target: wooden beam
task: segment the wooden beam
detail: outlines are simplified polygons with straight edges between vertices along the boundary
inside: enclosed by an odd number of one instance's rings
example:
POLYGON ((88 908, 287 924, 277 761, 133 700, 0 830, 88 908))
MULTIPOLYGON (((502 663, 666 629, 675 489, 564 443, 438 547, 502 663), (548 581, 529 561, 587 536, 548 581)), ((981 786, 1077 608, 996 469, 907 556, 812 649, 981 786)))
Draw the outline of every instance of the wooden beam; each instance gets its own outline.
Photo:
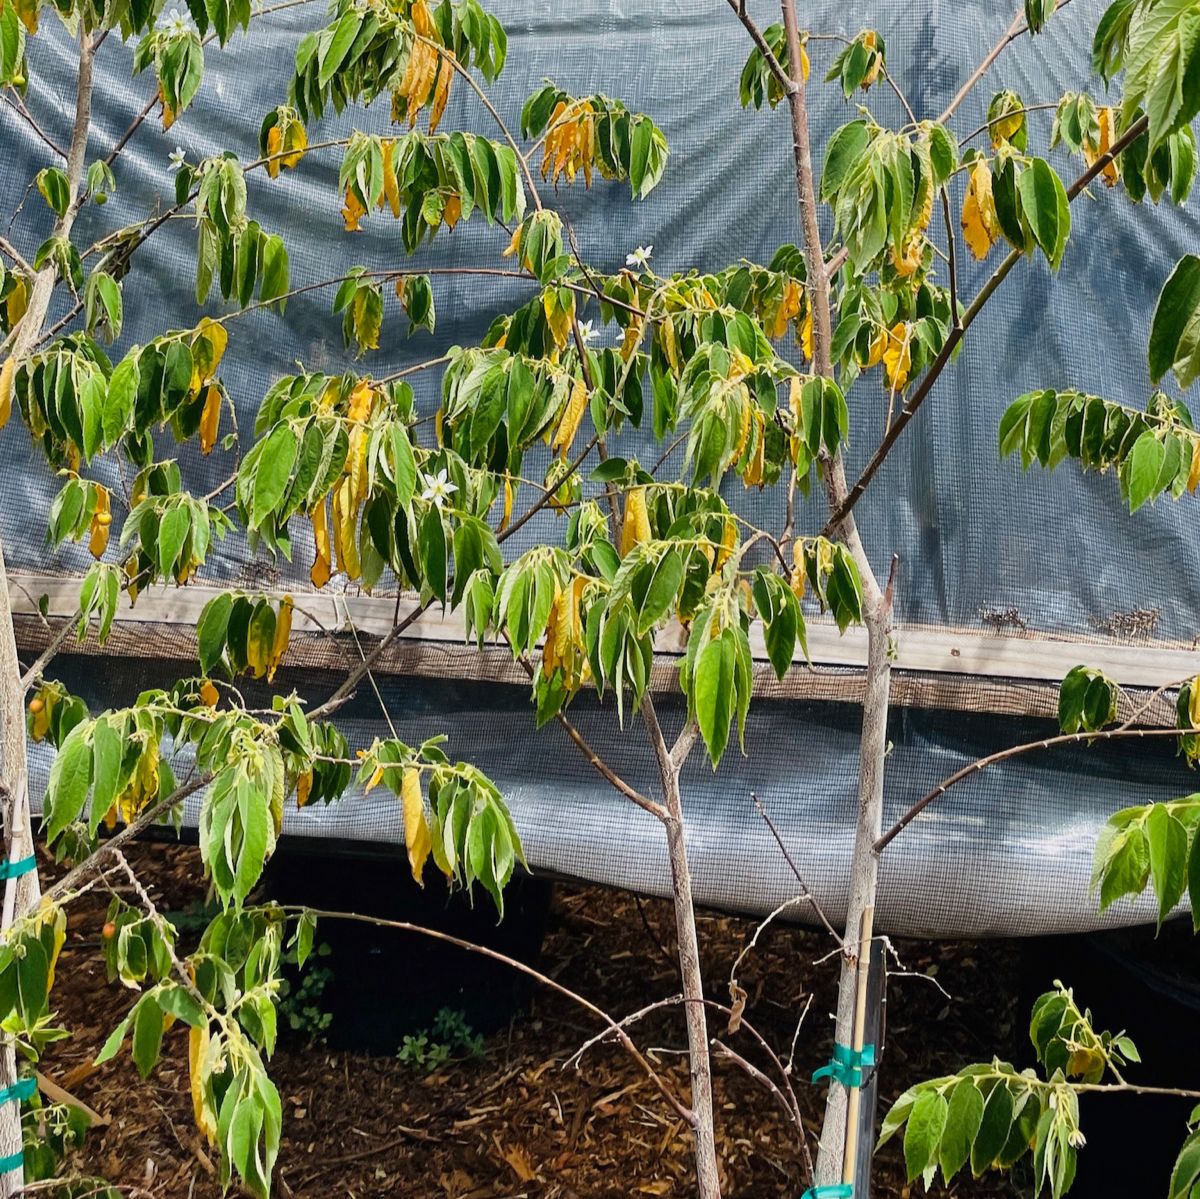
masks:
MULTIPOLYGON (((1091 641, 909 625, 899 631, 892 699, 896 705, 1049 717, 1056 713, 1059 681, 1073 666, 1085 661, 1132 689, 1157 688, 1200 672, 1200 652, 1182 643, 1091 641)), ((300 668, 343 671, 359 660, 354 631, 366 645, 390 631, 397 612, 396 596, 319 592, 296 592, 292 647, 285 662, 300 668)), ((411 625, 379 662, 377 674, 490 681, 527 687, 528 679, 504 646, 468 647, 460 615, 431 609, 411 625)), ((196 660, 195 626, 204 605, 222 589, 193 583, 185 588, 155 587, 140 594, 135 607, 121 606, 106 646, 99 650, 92 637, 81 648, 69 639, 63 651, 116 657, 196 660)), ((797 651, 795 668, 780 682, 768 663, 760 625, 752 626, 751 645, 756 664, 754 692, 764 698, 860 702, 867 639, 860 629, 840 636, 832 623, 816 616, 808 621, 809 666, 797 651)), ((78 578, 14 574, 9 577, 21 651, 34 655, 48 644, 61 622, 77 611, 78 578), (41 596, 46 596, 45 620, 38 613, 41 596)), ((686 633, 674 622, 658 635, 651 685, 657 691, 678 690, 677 673, 686 633)), ((419 605, 415 596, 399 599, 401 618, 419 605)))

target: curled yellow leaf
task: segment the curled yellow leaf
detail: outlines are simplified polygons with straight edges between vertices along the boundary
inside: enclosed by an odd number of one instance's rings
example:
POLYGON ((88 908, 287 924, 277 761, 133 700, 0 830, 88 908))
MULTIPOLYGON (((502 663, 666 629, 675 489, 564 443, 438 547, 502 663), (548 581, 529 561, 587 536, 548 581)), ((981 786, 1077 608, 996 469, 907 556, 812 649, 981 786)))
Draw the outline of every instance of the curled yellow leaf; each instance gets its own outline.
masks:
MULTIPOLYGON (((1098 160, 1109 152, 1112 146, 1114 116, 1112 107, 1104 107, 1097 110, 1097 117, 1099 132, 1095 141, 1085 140, 1082 148, 1085 161, 1089 167, 1093 166, 1098 160)), ((1107 187, 1112 187, 1119 180, 1119 170, 1115 160, 1111 160, 1101 169, 1101 175, 1107 187)))
POLYGON ((273 179, 277 178, 280 170, 280 160, 278 156, 282 143, 282 135, 279 125, 275 124, 268 132, 266 149, 267 157, 265 167, 269 177, 273 179))
POLYGON ((898 322, 888 333, 886 346, 883 352, 883 363, 886 386, 890 389, 902 390, 907 383, 911 366, 911 331, 905 322, 898 322))
POLYGON ((635 487, 629 491, 625 498, 624 517, 622 524, 621 547, 621 556, 625 557, 635 544, 652 540, 644 487, 635 487))
POLYGON ((563 460, 567 459, 588 404, 588 395, 586 386, 582 378, 576 377, 573 383, 569 398, 554 436, 551 447, 552 451, 559 453, 563 460))
POLYGON ((267 680, 271 682, 282 658, 289 646, 293 609, 293 598, 286 594, 282 599, 276 620, 274 636, 267 662, 267 680))
POLYGON ((346 189, 345 204, 342 210, 342 214, 346 231, 358 231, 362 217, 366 215, 366 210, 359 200, 352 187, 346 189))
POLYGON ((107 548, 112 520, 109 491, 97 483, 96 488, 96 502, 90 526, 89 550, 96 559, 101 559, 107 548))
POLYGON ((423 886, 423 871, 432 847, 432 840, 425 812, 421 789, 419 771, 413 767, 404 771, 401 792, 407 852, 414 880, 423 886))
POLYGON ((315 560, 310 572, 310 578, 315 588, 320 589, 327 583, 332 573, 332 565, 327 506, 324 496, 310 514, 313 524, 316 555, 315 560))
POLYGON ((18 278, 6 299, 6 310, 7 320, 11 330, 23 317, 28 307, 29 289, 25 278, 18 278))
POLYGON ((219 389, 214 385, 210 385, 207 390, 204 406, 199 427, 199 436, 202 454, 206 456, 210 453, 216 441, 219 425, 221 406, 221 397, 219 389))
MULTIPOLYGON (((386 202, 394 218, 399 218, 401 214, 401 204, 396 176, 393 163, 395 144, 394 139, 383 140, 382 172, 383 176, 383 192, 379 203, 381 208, 386 202)), ((401 279, 397 279, 397 287, 400 287, 401 279)))
POLYGON ((283 138, 283 147, 287 151, 281 158, 282 165, 289 169, 294 168, 302 158, 307 145, 307 133, 305 127, 301 121, 293 119, 288 123, 283 138))
POLYGON ((206 679, 200 688, 199 693, 202 702, 208 707, 215 708, 219 701, 219 694, 215 686, 212 681, 206 679))
POLYGON ((983 260, 999 236, 999 224, 993 196, 991 172, 987 161, 980 159, 971 170, 970 179, 962 215, 962 226, 965 240, 973 256, 978 260, 983 260))
POLYGON ((206 1137, 210 1145, 216 1146, 217 1136, 217 1127, 205 1102, 203 1071, 207 1061, 210 1038, 207 1025, 199 1027, 192 1027, 189 1031, 189 1076, 194 1115, 197 1127, 206 1137))

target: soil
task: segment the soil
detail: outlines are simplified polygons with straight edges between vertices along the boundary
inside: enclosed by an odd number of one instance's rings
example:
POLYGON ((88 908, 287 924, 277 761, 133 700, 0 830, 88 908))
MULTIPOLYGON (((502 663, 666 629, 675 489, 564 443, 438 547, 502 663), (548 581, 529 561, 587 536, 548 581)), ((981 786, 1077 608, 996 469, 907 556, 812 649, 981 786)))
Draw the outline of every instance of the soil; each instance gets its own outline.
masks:
MULTIPOLYGON (((688 1135, 679 1119, 624 1050, 607 1043, 590 1048, 577 1063, 572 1055, 601 1028, 585 1010, 557 994, 543 989, 502 1031, 485 1039, 483 1054, 424 1074, 394 1057, 338 1052, 298 1034, 282 1035, 271 1070, 283 1100, 285 1121, 274 1192, 282 1196, 406 1197, 416 1199, 684 1197, 695 1193, 688 1135)), ((134 997, 123 986, 106 984, 99 940, 108 896, 93 892, 73 907, 53 999, 71 1039, 50 1048, 41 1070, 111 1121, 92 1132, 69 1166, 152 1195, 212 1199, 220 1194, 212 1152, 195 1130, 188 1083, 186 1032, 177 1026, 166 1037, 163 1060, 147 1082, 139 1078, 126 1051, 97 1070, 89 1064, 134 997)), ((1024 1023, 1015 1014, 1020 949, 1014 941, 976 943, 896 942, 902 966, 890 974, 880 1064, 880 1114, 912 1082, 1014 1050, 1024 1023)), ((540 968, 618 1018, 676 992, 669 904, 602 889, 560 883, 555 889, 540 968)), ((831 1051, 836 968, 828 935, 775 923, 762 933, 738 970, 749 1019, 784 1060, 794 1037, 796 1093, 814 1130, 822 1109, 824 1086, 806 1082, 831 1051), (812 998, 797 1036, 796 1016, 812 998)), ((716 1064, 718 1142, 727 1199, 795 1199, 804 1189, 801 1158, 787 1123, 765 1089, 725 1060, 716 1064)), ((145 844, 133 848, 129 858, 163 911, 183 911, 206 897, 198 853, 188 845, 145 844)), ((755 934, 756 921, 704 912, 699 919, 704 973, 710 997, 728 1003, 730 966, 755 934)), ((630 1030, 667 1080, 686 1096, 683 1023, 677 1007, 655 1011, 630 1030)), ((872 1195, 908 1199, 900 1144, 893 1140, 875 1158, 872 1195)), ((956 1195, 989 1199, 1020 1193, 1008 1177, 988 1176, 954 1186, 956 1195)), ((768 1064, 747 1035, 713 1031, 758 1065, 768 1064)))

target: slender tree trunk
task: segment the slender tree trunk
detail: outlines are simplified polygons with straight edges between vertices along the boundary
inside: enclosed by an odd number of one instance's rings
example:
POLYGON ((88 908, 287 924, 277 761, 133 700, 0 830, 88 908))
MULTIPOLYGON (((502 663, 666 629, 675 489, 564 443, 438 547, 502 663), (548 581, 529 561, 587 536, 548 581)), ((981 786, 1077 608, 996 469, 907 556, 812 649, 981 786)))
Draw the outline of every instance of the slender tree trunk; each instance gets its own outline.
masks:
MULTIPOLYGON (((868 664, 863 708, 857 821, 845 929, 845 950, 842 956, 835 1036, 837 1044, 852 1046, 858 971, 869 967, 869 960, 860 962, 858 933, 865 907, 874 907, 878 875, 878 857, 872 848, 881 831, 891 663, 893 645, 891 586, 884 594, 869 598, 863 609, 869 640, 868 664)), ((842 1181, 848 1091, 842 1084, 831 1081, 817 1161, 817 1182, 824 1186, 842 1181)))
POLYGON ((680 971, 688 1037, 692 1116, 699 1199, 720 1199, 721 1189, 715 1142, 711 1062, 691 878, 685 838, 685 824, 679 780, 681 770, 696 739, 695 725, 686 728, 672 749, 667 746, 649 690, 641 702, 642 713, 656 758, 666 815, 660 817, 666 833, 671 871, 680 971))

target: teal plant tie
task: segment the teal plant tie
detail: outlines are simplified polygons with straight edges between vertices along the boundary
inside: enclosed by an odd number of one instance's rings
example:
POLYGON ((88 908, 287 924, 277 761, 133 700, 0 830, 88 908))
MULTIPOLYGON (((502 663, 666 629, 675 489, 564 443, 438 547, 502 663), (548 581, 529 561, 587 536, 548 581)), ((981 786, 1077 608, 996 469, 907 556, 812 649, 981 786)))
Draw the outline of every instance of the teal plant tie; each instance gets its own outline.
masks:
POLYGON ((854 1187, 849 1182, 835 1185, 816 1186, 808 1189, 803 1194, 802 1199, 853 1199, 854 1187))
POLYGON ((0 1158, 0 1174, 4 1174, 19 1168, 23 1168, 24 1158, 23 1150, 0 1158))
POLYGON ((0 1089, 0 1104, 13 1100, 22 1101, 27 1100, 32 1097, 37 1088, 36 1078, 30 1077, 18 1081, 10 1086, 0 1089))
POLYGON ((817 1070, 811 1078, 814 1083, 827 1076, 848 1087, 861 1086, 863 1069, 875 1066, 875 1045, 864 1045, 861 1051, 857 1052, 841 1044, 835 1043, 833 1055, 828 1065, 817 1070))
POLYGON ((0 863, 0 880, 18 877, 33 870, 36 865, 35 856, 31 855, 23 859, 16 861, 6 860, 0 863))

